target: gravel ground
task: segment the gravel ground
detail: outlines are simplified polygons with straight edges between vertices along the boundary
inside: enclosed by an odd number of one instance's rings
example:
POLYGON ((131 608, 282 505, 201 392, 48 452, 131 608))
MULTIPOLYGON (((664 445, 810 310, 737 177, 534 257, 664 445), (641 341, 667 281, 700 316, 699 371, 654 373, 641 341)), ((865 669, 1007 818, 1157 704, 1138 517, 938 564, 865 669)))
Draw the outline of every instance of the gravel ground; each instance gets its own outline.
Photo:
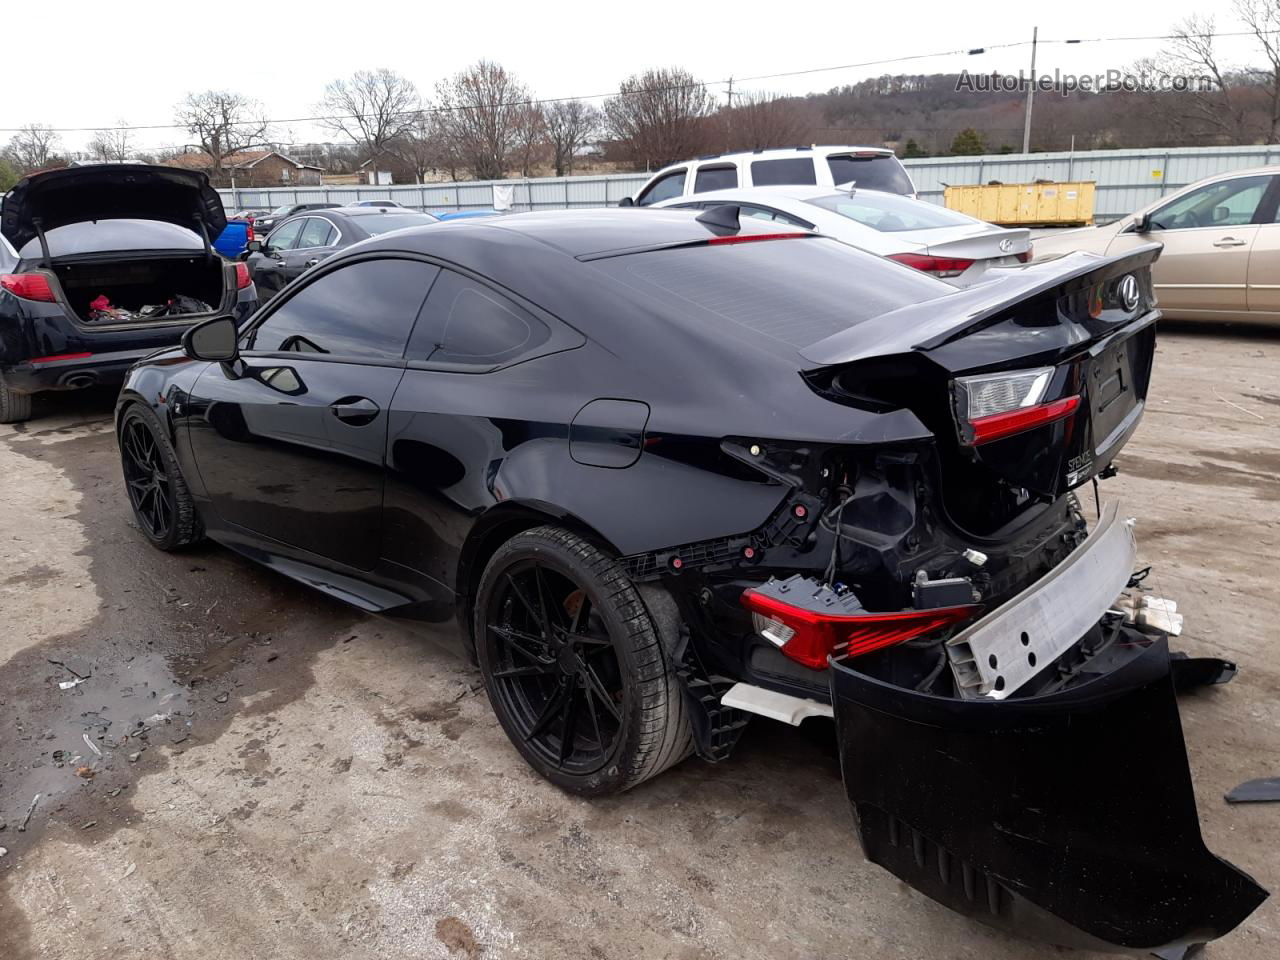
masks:
MULTIPOLYGON (((730 762, 711 767, 693 759, 623 797, 592 802, 568 797, 534 776, 506 742, 450 629, 426 631, 361 614, 210 545, 177 557, 159 554, 132 527, 121 487, 106 392, 43 400, 30 424, 0 429, 0 778, 0 958, 31 958, 479 958, 1060 958, 1064 951, 1022 943, 955 916, 860 859, 827 727, 797 730, 757 719, 730 762)), ((1137 515, 1141 560, 1155 565, 1155 592, 1176 598, 1188 624, 1178 648, 1236 659, 1242 671, 1232 685, 1184 698, 1181 711, 1209 847, 1273 888, 1280 882, 1280 805, 1227 807, 1221 794, 1245 778, 1280 774, 1280 601, 1274 585, 1280 517, 1280 332, 1172 328, 1163 332, 1148 417, 1105 489, 1137 515)), ((1271 900, 1235 933, 1207 949, 1211 960, 1280 956, 1280 911, 1271 900)))

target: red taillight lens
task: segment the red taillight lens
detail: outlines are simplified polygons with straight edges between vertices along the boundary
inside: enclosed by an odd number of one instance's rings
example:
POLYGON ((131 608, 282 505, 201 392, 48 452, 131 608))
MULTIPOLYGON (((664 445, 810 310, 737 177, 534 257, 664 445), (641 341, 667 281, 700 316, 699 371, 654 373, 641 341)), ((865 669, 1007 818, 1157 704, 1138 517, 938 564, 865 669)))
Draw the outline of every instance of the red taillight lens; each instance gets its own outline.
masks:
POLYGON ((256 238, 252 219, 247 221, 246 232, 246 244, 253 242, 256 238))
POLYGON ((922 271, 941 277, 951 277, 958 276, 974 264, 974 260, 961 258, 949 258, 910 253, 901 253, 888 256, 887 258, 922 271))
POLYGON ((241 261, 234 263, 237 289, 245 289, 251 285, 252 280, 247 263, 241 261))
POLYGON ((1031 261, 1033 257, 1033 246, 1029 246, 1027 250, 1016 255, 1016 258, 1021 262, 1025 263, 1031 261))
POLYGON ((55 302, 55 297, 48 278, 40 274, 0 275, 0 287, 18 297, 25 300, 41 302, 55 302))
POLYGON ((761 241, 776 240, 812 236, 812 234, 801 232, 787 232, 785 233, 771 233, 747 235, 731 235, 712 237, 706 241, 708 245, 727 245, 761 241))
POLYGON ((971 445, 979 445, 1064 419, 1074 413, 1080 403, 1080 396, 1074 395, 1056 401, 983 417, 970 421, 972 433, 971 445))
POLYGON ((809 668, 825 669, 829 655, 857 656, 928 634, 971 618, 979 608, 974 605, 849 616, 826 613, 792 605, 748 588, 742 595, 741 603, 753 613, 757 631, 779 646, 783 654, 809 668))

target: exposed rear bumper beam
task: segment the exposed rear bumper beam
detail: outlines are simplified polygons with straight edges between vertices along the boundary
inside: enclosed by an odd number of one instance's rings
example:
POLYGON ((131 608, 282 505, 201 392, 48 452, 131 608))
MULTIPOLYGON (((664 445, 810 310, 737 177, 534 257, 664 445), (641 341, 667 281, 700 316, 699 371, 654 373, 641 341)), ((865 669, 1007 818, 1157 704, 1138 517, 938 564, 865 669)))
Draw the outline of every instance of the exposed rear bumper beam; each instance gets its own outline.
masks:
POLYGON ((833 710, 830 705, 769 690, 739 681, 722 696, 721 705, 738 709, 796 726, 809 717, 833 717, 833 710))

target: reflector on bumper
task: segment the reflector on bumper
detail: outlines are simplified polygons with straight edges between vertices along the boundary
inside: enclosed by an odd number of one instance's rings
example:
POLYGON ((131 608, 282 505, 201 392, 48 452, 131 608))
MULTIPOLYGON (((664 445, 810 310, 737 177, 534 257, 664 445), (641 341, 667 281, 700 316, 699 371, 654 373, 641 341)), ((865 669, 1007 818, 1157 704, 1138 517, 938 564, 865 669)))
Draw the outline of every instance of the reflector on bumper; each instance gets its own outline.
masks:
MULTIPOLYGON (((1053 943, 1104 950, 1153 950, 1206 941, 1225 935, 1268 896, 1250 877, 1213 855, 1203 844, 1164 640, 1130 648, 1132 655, 1118 668, 1074 687, 1041 696, 999 701, 950 699, 915 692, 857 671, 864 661, 832 662, 831 684, 844 778, 866 856, 944 905, 985 922, 1053 943)), ((1135 645, 1150 640, 1134 632, 1135 645)))

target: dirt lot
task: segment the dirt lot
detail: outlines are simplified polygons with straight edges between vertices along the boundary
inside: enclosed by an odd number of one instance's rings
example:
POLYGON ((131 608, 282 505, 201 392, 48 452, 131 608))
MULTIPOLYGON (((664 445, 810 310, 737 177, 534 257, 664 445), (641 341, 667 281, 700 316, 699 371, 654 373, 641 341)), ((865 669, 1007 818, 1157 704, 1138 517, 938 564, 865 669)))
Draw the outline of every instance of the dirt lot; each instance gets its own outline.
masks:
MULTIPOLYGON (((131 525, 120 485, 107 394, 66 396, 39 404, 40 418, 18 429, 0 426, 0 847, 0 958, 467 958, 1049 958, 1065 954, 1015 941, 951 914, 860 859, 829 739, 757 719, 731 761, 715 767, 693 760, 623 797, 590 802, 567 797, 534 776, 507 744, 449 630, 426 632, 362 615, 211 546, 177 557, 155 553, 131 525), (35 794, 41 795, 26 831, 19 831, 35 794)), ((1280 885, 1280 804, 1228 808, 1221 794, 1245 778, 1280 774, 1280 599, 1275 587, 1280 525, 1280 335, 1180 329, 1164 332, 1149 415, 1106 490, 1136 513, 1142 560, 1155 564, 1154 586, 1188 615, 1181 649, 1236 658, 1242 671, 1232 685, 1183 699, 1183 717, 1208 845, 1274 889, 1280 885)), ((1215 960, 1280 956, 1280 909, 1273 900, 1207 954, 1215 960)))

